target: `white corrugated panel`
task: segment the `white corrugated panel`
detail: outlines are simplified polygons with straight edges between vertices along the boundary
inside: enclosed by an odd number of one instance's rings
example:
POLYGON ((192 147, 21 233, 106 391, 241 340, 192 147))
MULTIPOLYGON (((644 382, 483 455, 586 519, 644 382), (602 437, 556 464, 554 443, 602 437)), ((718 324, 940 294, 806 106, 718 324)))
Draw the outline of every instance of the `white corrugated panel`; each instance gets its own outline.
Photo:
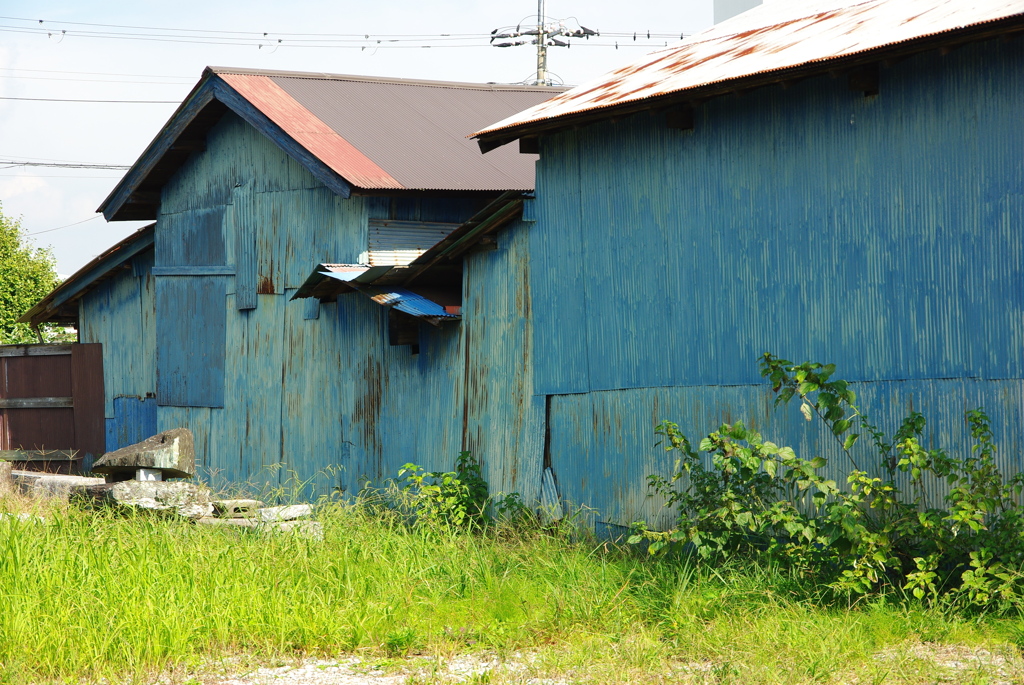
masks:
POLYGON ((370 219, 368 238, 369 262, 371 266, 390 265, 405 265, 410 263, 457 228, 460 224, 448 223, 370 219))

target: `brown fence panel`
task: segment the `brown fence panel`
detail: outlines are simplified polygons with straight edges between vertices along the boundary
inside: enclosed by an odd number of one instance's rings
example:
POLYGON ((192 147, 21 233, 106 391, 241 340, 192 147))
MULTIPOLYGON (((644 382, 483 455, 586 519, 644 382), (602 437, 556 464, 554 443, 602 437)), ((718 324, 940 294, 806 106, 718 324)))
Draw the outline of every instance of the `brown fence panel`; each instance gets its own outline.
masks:
POLYGON ((72 346, 72 387, 75 439, 75 448, 95 456, 105 453, 104 383, 103 378, 102 344, 96 342, 90 344, 77 344, 72 346))
POLYGON ((86 455, 100 455, 104 450, 103 382, 102 377, 102 347, 98 344, 44 345, 0 346, 0 458, 50 470, 68 471, 86 455))

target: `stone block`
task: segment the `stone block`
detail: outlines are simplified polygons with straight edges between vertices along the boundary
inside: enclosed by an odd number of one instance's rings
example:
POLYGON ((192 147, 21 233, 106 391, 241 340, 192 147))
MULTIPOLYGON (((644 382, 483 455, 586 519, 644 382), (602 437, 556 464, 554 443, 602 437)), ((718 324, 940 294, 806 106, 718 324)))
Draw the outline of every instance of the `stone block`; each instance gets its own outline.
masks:
POLYGON ((158 434, 138 443, 105 454, 94 463, 92 470, 97 473, 114 475, 127 474, 134 474, 140 469, 156 469, 162 472, 163 478, 191 478, 195 472, 195 459, 194 440, 190 430, 183 428, 176 428, 158 434))
POLYGON ((323 528, 321 523, 317 521, 303 520, 294 520, 272 523, 264 523, 260 524, 260 530, 280 534, 292 534, 317 540, 323 540, 323 528))
POLYGON ((217 527, 256 528, 259 524, 255 519, 245 518, 224 518, 204 517, 196 520, 196 524, 217 527))
POLYGON ((218 516, 226 518, 255 518, 257 515, 257 510, 264 507, 264 503, 254 499, 231 499, 227 500, 219 500, 212 502, 216 508, 218 516))
POLYGON ((258 509, 258 518, 264 522, 268 522, 287 521, 310 516, 312 515, 312 509, 310 505, 306 504, 292 505, 264 508, 258 509))
POLYGON ((22 493, 35 498, 56 498, 66 500, 74 493, 84 488, 104 483, 104 479, 78 476, 55 474, 47 474, 39 472, 12 470, 12 481, 22 493))
POLYGON ((208 488, 197 484, 184 482, 144 481, 127 480, 114 483, 103 483, 78 489, 74 495, 102 504, 117 505, 155 511, 163 511, 194 519, 198 519, 212 515, 214 509, 208 488))
POLYGON ((16 514, 8 512, 0 513, 0 521, 18 521, 24 523, 30 523, 45 524, 47 520, 41 516, 35 515, 28 513, 20 513, 16 514))
POLYGON ((12 462, 0 461, 0 498, 14 494, 15 487, 12 474, 13 466, 12 462))

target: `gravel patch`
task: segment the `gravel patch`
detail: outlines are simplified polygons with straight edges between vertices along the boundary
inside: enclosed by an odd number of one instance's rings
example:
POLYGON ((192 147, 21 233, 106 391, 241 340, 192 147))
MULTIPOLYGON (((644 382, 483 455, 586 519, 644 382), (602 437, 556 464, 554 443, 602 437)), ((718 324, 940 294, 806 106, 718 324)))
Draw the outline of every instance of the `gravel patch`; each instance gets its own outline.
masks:
POLYGON ((526 673, 531 657, 518 653, 503 661, 492 655, 465 655, 447 659, 432 657, 411 657, 399 659, 364 659, 353 657, 332 660, 318 659, 305 659, 286 664, 273 666, 267 665, 246 667, 239 663, 227 661, 191 672, 178 674, 160 679, 156 685, 411 685, 471 683, 489 682, 491 678, 500 674, 504 682, 511 681, 525 685, 567 685, 562 681, 527 677, 526 673))
POLYGON ((987 685, 1014 685, 1024 682, 1024 661, 1018 653, 1008 648, 1001 651, 993 651, 983 648, 952 644, 918 643, 882 651, 874 656, 875 660, 883 662, 904 662, 913 660, 930 664, 938 671, 935 683, 955 683, 974 682, 971 677, 980 676, 987 685))

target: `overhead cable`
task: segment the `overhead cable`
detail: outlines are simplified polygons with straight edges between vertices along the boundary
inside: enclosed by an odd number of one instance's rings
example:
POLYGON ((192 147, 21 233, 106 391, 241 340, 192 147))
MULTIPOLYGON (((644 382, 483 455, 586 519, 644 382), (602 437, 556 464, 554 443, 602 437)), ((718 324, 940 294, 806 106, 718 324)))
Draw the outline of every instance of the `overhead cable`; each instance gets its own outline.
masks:
POLYGON ((41 231, 24 234, 26 236, 32 236, 52 232, 79 225, 99 218, 103 215, 96 214, 98 215, 77 222, 41 231))
POLYGON ((180 104, 180 101, 174 100, 167 101, 147 100, 111 100, 89 99, 72 99, 50 98, 34 98, 16 97, 0 96, 0 100, 28 101, 47 102, 88 103, 117 104, 180 104))
POLYGON ((37 167, 60 168, 89 169, 118 170, 127 170, 132 168, 128 165, 99 164, 89 163, 67 162, 48 162, 5 160, 0 160, 0 165, 4 165, 8 167, 37 167))

